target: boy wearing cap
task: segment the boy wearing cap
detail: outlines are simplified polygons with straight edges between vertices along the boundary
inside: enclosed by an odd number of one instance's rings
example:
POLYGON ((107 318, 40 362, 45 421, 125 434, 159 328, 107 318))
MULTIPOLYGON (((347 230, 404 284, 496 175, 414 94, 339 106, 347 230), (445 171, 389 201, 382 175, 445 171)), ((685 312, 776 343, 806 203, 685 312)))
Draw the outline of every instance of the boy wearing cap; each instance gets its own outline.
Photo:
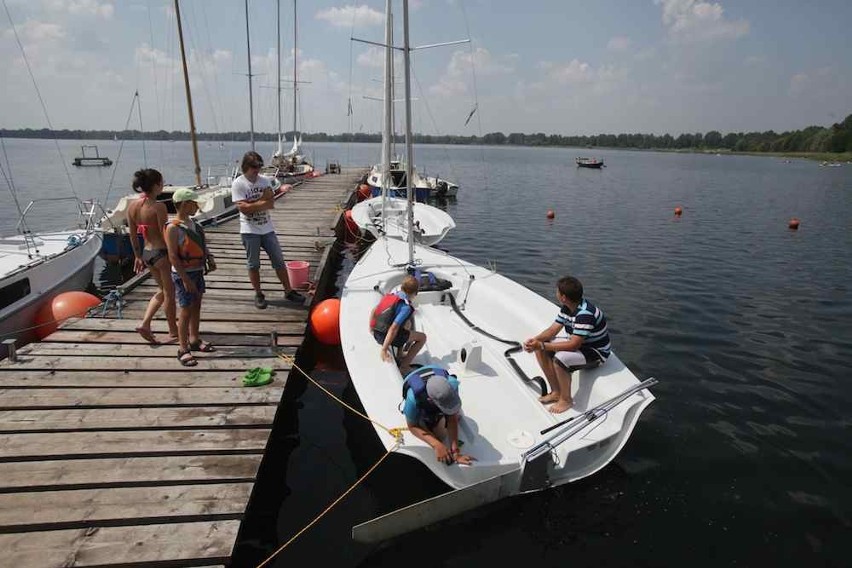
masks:
POLYGON ((258 174, 263 166, 263 159, 257 152, 249 151, 244 155, 241 165, 242 175, 233 181, 231 189, 232 200, 239 211, 241 240, 246 251, 249 278, 255 293, 255 306, 259 309, 264 309, 268 306, 261 288, 260 275, 260 248, 265 251, 285 291, 285 297, 288 301, 303 304, 306 298, 291 288, 286 269, 282 251, 271 219, 270 210, 274 208, 275 202, 269 179, 258 174))
POLYGON ((172 278, 180 311, 178 322, 178 338, 179 342, 178 359, 183 366, 194 366, 198 363, 190 351, 214 352, 215 348, 208 342, 201 340, 199 333, 201 301, 205 290, 204 272, 215 270, 216 265, 207 247, 204 233, 200 226, 190 217, 198 211, 198 195, 194 190, 187 188, 179 188, 173 194, 172 199, 178 216, 167 224, 165 234, 169 257, 172 267, 172 278))
POLYGON ((458 392, 459 383, 457 378, 441 367, 429 365, 417 368, 406 376, 403 386, 403 412, 409 429, 414 436, 428 444, 434 450, 436 459, 449 465, 455 462, 465 465, 470 465, 474 458, 460 453, 458 435, 461 402, 458 392), (444 429, 450 444, 449 448, 445 444, 439 431, 444 429))

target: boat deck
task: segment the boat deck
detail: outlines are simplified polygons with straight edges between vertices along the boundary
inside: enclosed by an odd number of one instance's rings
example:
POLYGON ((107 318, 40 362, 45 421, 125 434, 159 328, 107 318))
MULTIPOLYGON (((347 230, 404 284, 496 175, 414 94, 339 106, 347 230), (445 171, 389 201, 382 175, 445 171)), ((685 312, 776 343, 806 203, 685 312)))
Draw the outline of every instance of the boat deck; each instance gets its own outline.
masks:
MULTIPOLYGON (((201 335, 218 347, 217 353, 197 353, 198 367, 184 368, 176 361, 176 345, 149 346, 134 330, 155 287, 145 277, 127 286, 121 316, 112 308, 101 318, 70 320, 44 341, 17 349, 17 362, 0 361, 0 566, 197 566, 228 564, 288 376, 289 366, 276 357, 270 341, 276 331, 277 350, 294 355, 306 336, 308 308, 288 304, 264 255, 261 275, 269 305, 263 312, 254 308, 236 219, 206 230, 219 269, 209 275, 202 313, 201 335), (257 388, 242 388, 240 378, 249 368, 268 365, 277 369, 273 384, 257 388)), ((341 175, 322 176, 305 182, 278 200, 273 217, 287 260, 309 260, 312 278, 328 277, 325 270, 343 204, 365 169, 344 169, 341 175)), ((153 332, 165 339, 167 328, 160 313, 153 332)))

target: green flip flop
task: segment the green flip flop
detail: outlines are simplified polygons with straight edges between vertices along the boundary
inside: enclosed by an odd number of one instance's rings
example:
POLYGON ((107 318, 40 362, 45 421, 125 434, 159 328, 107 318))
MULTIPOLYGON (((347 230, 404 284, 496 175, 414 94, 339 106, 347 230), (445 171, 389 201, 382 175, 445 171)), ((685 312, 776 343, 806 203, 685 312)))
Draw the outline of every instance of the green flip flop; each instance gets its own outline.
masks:
POLYGON ((273 381, 272 377, 274 370, 268 367, 256 367, 249 370, 242 379, 243 386, 248 387, 254 387, 267 385, 273 381))

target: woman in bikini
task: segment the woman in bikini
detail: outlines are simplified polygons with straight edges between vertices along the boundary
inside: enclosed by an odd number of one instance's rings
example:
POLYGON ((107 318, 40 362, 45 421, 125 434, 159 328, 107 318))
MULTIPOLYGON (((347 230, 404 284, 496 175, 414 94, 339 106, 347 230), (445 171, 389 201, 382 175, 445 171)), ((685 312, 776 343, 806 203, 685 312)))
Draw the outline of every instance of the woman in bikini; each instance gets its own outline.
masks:
POLYGON ((128 225, 135 257, 134 267, 136 274, 148 269, 157 284, 158 289, 149 302, 141 323, 136 330, 145 340, 152 344, 159 343, 151 331, 152 318, 165 302, 165 313, 171 339, 176 339, 178 334, 176 318, 175 290, 170 274, 170 265, 164 231, 168 219, 166 205, 156 199, 164 187, 162 174, 154 169, 142 169, 134 173, 132 185, 134 191, 141 193, 140 198, 132 202, 128 209, 128 225), (141 235, 144 240, 144 247, 141 251, 137 235, 141 235))

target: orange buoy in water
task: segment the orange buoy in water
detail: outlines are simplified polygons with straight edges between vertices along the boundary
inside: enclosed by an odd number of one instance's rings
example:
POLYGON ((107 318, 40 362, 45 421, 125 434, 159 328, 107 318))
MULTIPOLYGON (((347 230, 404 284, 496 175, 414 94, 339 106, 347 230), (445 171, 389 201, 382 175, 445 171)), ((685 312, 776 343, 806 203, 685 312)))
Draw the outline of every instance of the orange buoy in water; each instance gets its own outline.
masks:
POLYGON ((322 301, 312 311, 310 317, 311 328, 314 335, 321 343, 328 345, 340 345, 339 319, 340 313, 340 300, 336 298, 331 298, 322 301))
POLYGON ((360 184, 357 190, 357 198, 358 202, 362 201, 371 197, 371 190, 369 185, 365 184, 360 184))
POLYGON ((81 291, 70 291, 59 294, 43 304, 38 310, 34 319, 35 333, 39 339, 43 339, 55 331, 64 320, 73 317, 85 317, 89 309, 97 306, 102 302, 97 296, 81 291))
POLYGON ((798 230, 800 224, 800 220, 794 217, 789 220, 788 224, 788 228, 792 230, 798 230))
POLYGON ((546 214, 546 218, 549 219, 553 219, 555 218, 555 214, 554 210, 550 209, 549 209, 546 214))
POLYGON ((679 217, 680 216, 682 215, 683 211, 683 209, 682 208, 678 206, 679 207, 675 207, 674 211, 674 215, 679 217))

